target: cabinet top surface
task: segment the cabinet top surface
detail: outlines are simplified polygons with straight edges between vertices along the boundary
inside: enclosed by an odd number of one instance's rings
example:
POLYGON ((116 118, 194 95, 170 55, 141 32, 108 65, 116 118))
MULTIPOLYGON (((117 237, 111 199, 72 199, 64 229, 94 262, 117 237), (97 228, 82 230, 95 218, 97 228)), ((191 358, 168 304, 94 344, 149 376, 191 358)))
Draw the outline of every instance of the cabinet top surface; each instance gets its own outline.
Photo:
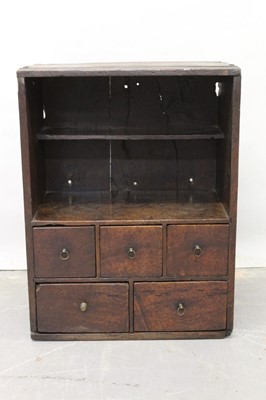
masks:
POLYGON ((17 71, 17 75, 19 78, 26 77, 45 77, 68 76, 103 76, 136 75, 217 75, 223 75, 225 76, 240 75, 240 68, 231 64, 220 62, 132 62, 128 63, 106 63, 72 64, 38 64, 21 68, 17 71))

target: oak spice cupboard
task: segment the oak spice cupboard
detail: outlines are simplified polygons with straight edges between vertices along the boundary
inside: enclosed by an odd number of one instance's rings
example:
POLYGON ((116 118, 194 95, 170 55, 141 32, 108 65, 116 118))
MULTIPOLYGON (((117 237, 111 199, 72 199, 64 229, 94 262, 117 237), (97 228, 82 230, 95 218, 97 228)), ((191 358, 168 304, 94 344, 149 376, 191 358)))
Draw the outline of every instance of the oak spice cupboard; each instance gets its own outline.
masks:
POLYGON ((55 65, 36 65, 19 69, 17 73, 18 81, 28 274, 31 335, 33 339, 42 340, 158 339, 199 338, 220 338, 230 335, 233 325, 234 283, 240 95, 240 69, 233 65, 219 62, 191 63, 174 62, 170 63, 134 63, 55 65))

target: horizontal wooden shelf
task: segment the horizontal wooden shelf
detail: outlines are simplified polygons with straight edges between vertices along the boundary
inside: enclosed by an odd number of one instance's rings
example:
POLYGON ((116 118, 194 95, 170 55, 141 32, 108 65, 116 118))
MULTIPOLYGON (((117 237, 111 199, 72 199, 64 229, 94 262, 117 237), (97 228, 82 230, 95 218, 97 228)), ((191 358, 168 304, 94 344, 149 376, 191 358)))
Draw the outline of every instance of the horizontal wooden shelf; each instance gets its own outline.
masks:
POLYGON ((177 193, 174 191, 132 191, 130 192, 68 192, 60 193, 50 192, 46 193, 43 202, 39 206, 32 222, 33 226, 50 225, 85 225, 97 223, 106 224, 120 224, 124 225, 133 224, 188 223, 196 223, 200 224, 209 223, 229 223, 229 217, 221 203, 214 192, 185 192, 177 193))
POLYGON ((92 131, 83 127, 81 128, 43 128, 37 135, 38 140, 117 140, 166 140, 209 139, 220 139, 224 138, 224 134, 219 127, 213 127, 190 130, 181 129, 177 132, 171 131, 165 133, 153 131, 146 132, 128 129, 128 130, 123 129, 111 130, 105 129, 97 131, 92 131))

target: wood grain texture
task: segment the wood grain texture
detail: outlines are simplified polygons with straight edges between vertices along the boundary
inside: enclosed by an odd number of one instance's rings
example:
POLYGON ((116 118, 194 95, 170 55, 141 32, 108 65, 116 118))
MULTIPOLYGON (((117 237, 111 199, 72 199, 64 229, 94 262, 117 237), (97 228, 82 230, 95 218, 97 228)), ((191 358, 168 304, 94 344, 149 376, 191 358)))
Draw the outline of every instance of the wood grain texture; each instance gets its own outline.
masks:
POLYGON ((74 64, 49 64, 35 65, 19 69, 17 72, 17 77, 40 77, 79 76, 98 76, 143 75, 186 75, 226 75, 239 75, 241 70, 237 67, 231 64, 219 62, 132 62, 130 63, 108 63, 74 64))
POLYGON ((217 125, 217 98, 215 94, 215 82, 216 78, 196 77, 171 77, 159 76, 129 77, 111 77, 111 132, 118 134, 132 134, 140 132, 151 133, 165 133, 172 134, 178 132, 183 133, 199 129, 203 130, 206 128, 217 125))
POLYGON ((97 133, 90 130, 85 126, 74 128, 42 128, 37 132, 37 140, 53 140, 57 141, 66 140, 76 140, 80 141, 89 140, 124 140, 128 141, 137 140, 179 140, 195 140, 218 139, 224 138, 224 134, 218 126, 206 127, 202 129, 185 130, 183 129, 179 131, 178 130, 173 133, 161 133, 153 129, 148 135, 145 130, 131 131, 124 134, 120 132, 106 133, 104 130, 97 133))
POLYGON ((227 285, 227 282, 178 282, 162 283, 151 282, 147 283, 134 283, 134 330, 139 332, 144 331, 156 331, 160 332, 165 331, 193 331, 222 330, 226 328, 227 285), (185 311, 183 315, 178 315, 177 310, 179 303, 182 303, 185 311))
POLYGON ((120 192, 151 191, 165 191, 172 190, 178 193, 180 191, 211 191, 215 188, 216 170, 216 145, 214 140, 176 141, 146 141, 114 141, 112 144, 112 161, 111 180, 112 190, 120 192))
POLYGON ((70 136, 75 139, 93 136, 98 137, 129 137, 165 135, 190 137, 198 134, 217 137, 220 131, 217 122, 217 111, 218 99, 215 93, 215 87, 216 77, 197 76, 189 77, 157 76, 125 77, 76 77, 42 78, 29 80, 32 86, 41 86, 42 90, 39 100, 40 101, 38 138, 57 139, 70 136))
MULTIPOLYGON (((95 232, 94 227, 46 227, 42 228, 33 228, 34 250, 34 256, 35 276, 38 277, 88 277, 95 277, 95 232), (69 255, 69 258, 65 260, 59 258, 64 248, 69 255)), ((63 258, 66 256, 63 253, 63 258)))
POLYGON ((135 224, 161 224, 162 222, 173 223, 228 223, 229 219, 222 204, 218 199, 215 193, 211 192, 183 192, 177 193, 174 191, 155 191, 141 192, 136 191, 123 193, 109 192, 48 193, 40 206, 32 222, 33 226, 51 224, 74 225, 88 225, 97 222, 103 225, 116 224, 122 225, 135 224))
POLYGON ((31 66, 18 70, 21 135, 31 328, 33 338, 39 340, 170 339, 185 338, 218 338, 230 334, 233 324, 235 250, 240 89, 240 68, 224 63, 128 63, 31 66), (58 256, 64 247, 70 250, 70 258, 63 262, 58 256), (176 313, 176 301, 185 305, 185 314, 181 316, 176 313), (197 259, 191 253, 197 243, 203 252, 197 259), (125 258, 125 253, 131 247, 137 251, 133 258, 125 258), (86 312, 79 311, 79 304, 86 301, 90 306, 86 312))
POLYGON ((131 226, 121 227, 117 226, 107 227, 100 227, 101 268, 101 277, 128 277, 151 276, 162 276, 162 226, 131 226))
POLYGON ((31 221, 38 205, 38 196, 36 192, 37 183, 35 179, 36 178, 34 160, 35 162, 35 153, 36 147, 32 145, 32 140, 30 118, 29 102, 27 86, 24 79, 20 78, 18 81, 18 95, 19 105, 20 127, 21 152, 23 183, 24 207, 25 228, 26 238, 27 269, 28 283, 29 306, 30 326, 32 331, 36 331, 37 327, 36 316, 36 303, 35 294, 34 273, 33 248, 32 239, 32 232, 31 221))
POLYGON ((231 162, 231 150, 232 122, 231 118, 232 108, 233 84, 233 78, 229 78, 225 79, 220 79, 222 90, 222 95, 218 99, 218 123, 224 133, 224 140, 218 141, 217 144, 217 157, 216 184, 217 192, 219 197, 223 203, 227 211, 229 212, 230 194, 230 187, 231 183, 230 178, 232 172, 229 167, 231 162))
POLYGON ((43 105, 46 115, 43 121, 43 127, 46 128, 52 127, 56 129, 72 128, 74 132, 79 127, 86 127, 88 131, 99 132, 109 132, 109 121, 110 117, 109 102, 109 81, 108 77, 87 77, 86 79, 77 77, 72 78, 59 77, 61 78, 45 78, 41 80, 43 95, 43 105))
POLYGON ((227 320, 227 330, 232 331, 233 327, 234 305, 235 270, 236 235, 237 221, 237 207, 238 185, 238 171, 239 149, 239 132, 241 85, 241 76, 234 78, 233 84, 232 105, 232 114, 230 142, 230 151, 231 155, 230 160, 230 168, 231 176, 230 183, 229 206, 231 222, 230 226, 229 243, 229 282, 228 307, 227 311, 228 315, 227 320))
MULTIPOLYGON (((163 276, 159 277, 151 276, 140 276, 135 279, 139 282, 179 282, 184 281, 184 282, 193 280, 194 281, 224 281, 228 279, 227 275, 224 276, 220 275, 218 276, 203 276, 197 277, 193 276, 175 277, 169 277, 163 276)), ((97 282, 101 283, 116 282, 118 281, 117 277, 103 277, 81 278, 77 277, 71 278, 67 278, 63 277, 63 278, 58 277, 54 278, 38 278, 36 277, 32 280, 36 283, 97 283, 97 282)), ((134 277, 130 278, 126 277, 119 277, 119 282, 129 282, 134 281, 134 277)))
POLYGON ((39 96, 40 105, 38 115, 39 121, 38 138, 57 139, 64 137, 68 138, 68 133, 73 139, 88 138, 92 134, 95 138, 120 137, 156 136, 172 135, 177 138, 194 136, 200 133, 202 137, 206 136, 215 137, 221 133, 217 123, 217 109, 218 99, 215 93, 215 87, 216 77, 196 76, 185 77, 175 76, 101 77, 78 77, 38 78, 29 80, 31 86, 40 86, 42 90, 39 96))
POLYGON ((109 190, 110 185, 109 180, 109 142, 87 141, 65 141, 61 142, 57 141, 52 143, 47 141, 45 144, 45 162, 46 184, 47 191, 58 192, 67 191, 71 193, 79 191, 89 191, 109 190), (69 186, 69 180, 73 183, 69 186))
POLYGON ((167 229, 167 276, 208 276, 227 275, 228 263, 228 252, 229 230, 229 225, 170 225, 167 229), (200 247, 199 251, 201 253, 197 255, 196 245, 200 247))
POLYGON ((32 332, 30 337, 34 340, 41 341, 84 341, 115 340, 169 340, 192 339, 220 339, 224 338, 229 335, 225 329, 220 331, 206 331, 172 332, 149 332, 115 333, 80 333, 70 334, 56 333, 58 334, 40 333, 32 332))
POLYGON ((37 286, 36 291, 38 322, 38 332, 45 332, 80 333, 83 332, 127 332, 129 327, 128 308, 128 284, 124 283, 119 283, 99 284, 42 284, 37 286), (84 302, 87 304, 87 309, 84 313, 80 309, 80 304, 84 302))

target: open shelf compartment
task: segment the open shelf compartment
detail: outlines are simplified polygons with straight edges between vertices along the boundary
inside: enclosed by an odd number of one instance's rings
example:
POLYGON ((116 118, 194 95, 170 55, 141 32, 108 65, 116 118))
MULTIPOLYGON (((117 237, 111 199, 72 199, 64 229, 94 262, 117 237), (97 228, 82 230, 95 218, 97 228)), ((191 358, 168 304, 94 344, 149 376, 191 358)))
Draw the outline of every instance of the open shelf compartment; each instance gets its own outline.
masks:
POLYGON ((40 150, 39 165, 39 173, 43 178, 39 182, 39 201, 33 221, 34 224, 57 223, 82 224, 98 222, 107 223, 138 221, 145 223, 159 221, 228 223, 227 205, 223 195, 224 180, 220 173, 223 161, 219 154, 223 152, 224 140, 180 140, 108 141, 91 140, 79 141, 37 141, 40 150))
POLYGON ((136 192, 132 193, 104 192, 97 192, 61 193, 47 192, 33 219, 33 226, 52 224, 73 225, 87 225, 97 222, 103 224, 143 224, 178 223, 229 223, 229 218, 225 209, 215 193, 207 192, 196 192, 192 193, 184 192, 177 193, 172 191, 166 192, 136 192))
POLYGON ((223 105, 219 98, 222 92, 226 92, 226 87, 232 83, 232 77, 205 76, 96 76, 94 77, 66 77, 26 78, 27 90, 32 101, 31 109, 35 124, 36 136, 39 140, 81 140, 85 139, 136 140, 148 139, 169 140, 224 138, 224 131, 219 117, 223 105))

